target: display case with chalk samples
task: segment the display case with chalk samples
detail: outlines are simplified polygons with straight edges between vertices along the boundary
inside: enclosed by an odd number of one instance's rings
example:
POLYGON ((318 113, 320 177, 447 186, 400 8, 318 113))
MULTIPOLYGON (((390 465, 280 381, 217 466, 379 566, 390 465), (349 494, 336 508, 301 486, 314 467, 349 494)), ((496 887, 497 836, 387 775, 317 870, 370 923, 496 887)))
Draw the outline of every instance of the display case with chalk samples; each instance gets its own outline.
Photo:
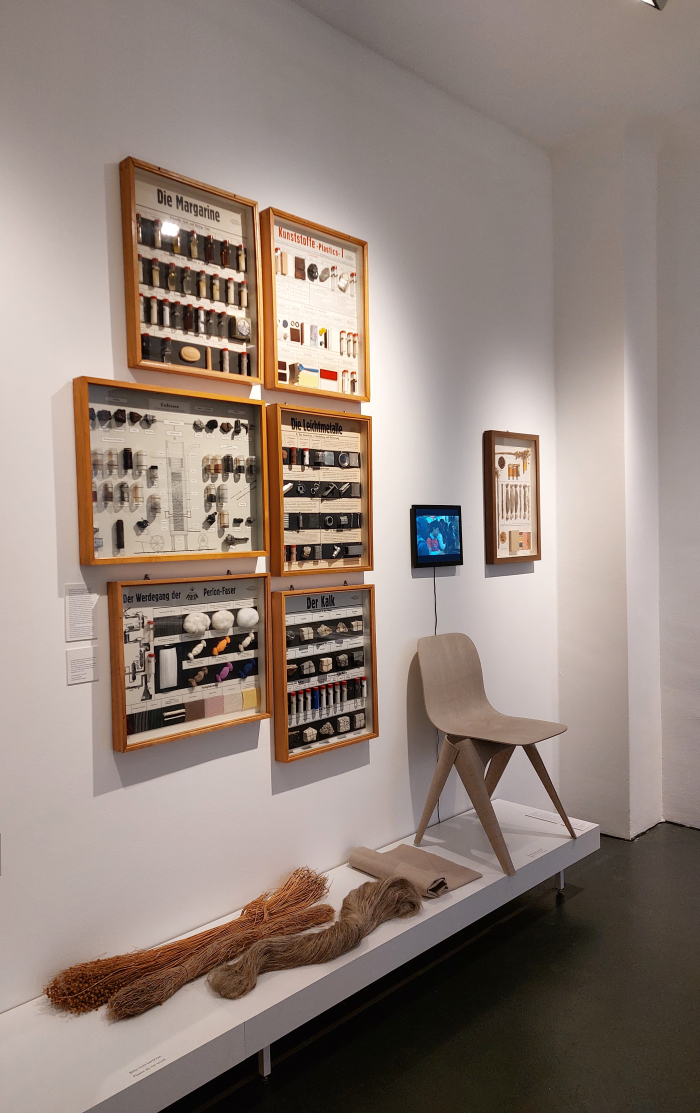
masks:
POLYGON ((268 705, 269 639, 269 577, 264 573, 206 578, 112 582, 108 584, 112 685, 113 749, 124 752, 271 716, 268 705))
POLYGON ((266 555, 267 549, 267 514, 264 404, 258 400, 163 389, 101 379, 81 378, 74 380, 76 453, 81 564, 125 563, 266 555))
POLYGON ((260 284, 259 220, 257 203, 130 157, 120 164, 128 360, 130 367, 254 383, 262 382, 261 341, 263 332, 258 303, 260 284))
POLYGON ((293 590, 272 593, 274 648, 275 753, 278 761, 289 762, 321 752, 377 737, 378 727, 373 585, 356 585, 309 591, 293 590))

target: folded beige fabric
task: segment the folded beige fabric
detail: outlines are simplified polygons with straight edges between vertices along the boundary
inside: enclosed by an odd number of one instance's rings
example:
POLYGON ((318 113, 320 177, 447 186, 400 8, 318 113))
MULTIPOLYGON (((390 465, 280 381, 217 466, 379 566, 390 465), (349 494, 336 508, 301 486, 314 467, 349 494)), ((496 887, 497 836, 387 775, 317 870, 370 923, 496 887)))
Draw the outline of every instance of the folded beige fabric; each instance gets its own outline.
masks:
POLYGON ((406 844, 401 844, 390 851, 380 852, 361 847, 355 848, 349 856, 348 864, 353 868, 382 879, 395 876, 406 878, 415 884, 422 896, 429 898, 438 897, 449 891, 470 883, 482 876, 479 872, 456 864, 442 857, 406 844))

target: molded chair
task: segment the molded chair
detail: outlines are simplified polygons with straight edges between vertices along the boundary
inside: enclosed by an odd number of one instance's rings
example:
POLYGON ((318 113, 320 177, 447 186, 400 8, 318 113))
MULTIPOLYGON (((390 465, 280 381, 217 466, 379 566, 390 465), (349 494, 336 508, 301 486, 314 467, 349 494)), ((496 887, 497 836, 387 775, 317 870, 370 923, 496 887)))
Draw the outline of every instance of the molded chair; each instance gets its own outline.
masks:
POLYGON ((504 873, 514 875, 515 869, 490 799, 516 748, 521 746, 532 764, 571 837, 576 836, 536 746, 537 742, 562 734, 568 728, 563 724, 503 715, 493 708, 486 697, 480 660, 474 643, 463 633, 452 633, 418 639, 418 653, 427 713, 434 726, 446 735, 414 843, 419 846, 453 764, 482 824, 504 873))

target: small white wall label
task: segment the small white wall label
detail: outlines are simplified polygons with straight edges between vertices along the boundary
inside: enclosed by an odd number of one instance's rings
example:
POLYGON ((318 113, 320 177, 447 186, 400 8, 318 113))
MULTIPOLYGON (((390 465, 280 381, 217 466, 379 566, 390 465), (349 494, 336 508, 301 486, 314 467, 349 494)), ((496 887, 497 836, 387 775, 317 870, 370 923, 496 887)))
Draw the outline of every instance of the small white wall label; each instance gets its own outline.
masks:
POLYGON ((97 664, 97 644, 73 648, 66 650, 67 685, 71 685, 97 681, 98 677, 97 664))
POLYGON ((86 641, 94 638, 93 611, 98 596, 90 593, 85 583, 65 584, 65 641, 86 641))

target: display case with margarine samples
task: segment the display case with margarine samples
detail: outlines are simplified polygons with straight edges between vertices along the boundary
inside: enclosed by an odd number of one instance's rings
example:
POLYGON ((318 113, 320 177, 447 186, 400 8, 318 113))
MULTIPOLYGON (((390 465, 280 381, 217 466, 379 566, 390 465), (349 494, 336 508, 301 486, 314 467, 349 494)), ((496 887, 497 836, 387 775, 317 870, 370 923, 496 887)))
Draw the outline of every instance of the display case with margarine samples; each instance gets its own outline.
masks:
POLYGON ((271 389, 365 401, 370 398, 368 325, 367 242, 269 207, 261 215, 263 278, 266 309, 265 332, 265 384, 271 389))
POLYGON ((539 436, 489 430, 484 433, 485 537, 486 563, 495 564, 533 561, 541 559, 539 436))
POLYGON ((272 594, 274 655, 275 745, 276 760, 287 762, 375 737, 378 733, 374 612, 374 587, 370 585, 331 588, 326 591, 285 591, 272 594))
POLYGON ((120 164, 127 332, 128 366, 258 384, 262 379, 261 348, 262 330, 258 305, 260 262, 257 203, 128 157, 120 164))
POLYGON ((81 564, 97 564, 259 556, 267 553, 267 517, 264 403, 256 400, 163 389, 99 379, 81 378, 74 380, 74 393, 80 548, 81 564))
POLYGON ((268 707, 268 654, 269 579, 266 573, 185 580, 142 580, 108 584, 112 672, 113 748, 124 752, 271 716, 268 707))
POLYGON ((271 405, 267 409, 271 496, 271 574, 314 574, 327 571, 366 571, 372 567, 371 417, 332 411, 312 411, 284 405, 271 405))

